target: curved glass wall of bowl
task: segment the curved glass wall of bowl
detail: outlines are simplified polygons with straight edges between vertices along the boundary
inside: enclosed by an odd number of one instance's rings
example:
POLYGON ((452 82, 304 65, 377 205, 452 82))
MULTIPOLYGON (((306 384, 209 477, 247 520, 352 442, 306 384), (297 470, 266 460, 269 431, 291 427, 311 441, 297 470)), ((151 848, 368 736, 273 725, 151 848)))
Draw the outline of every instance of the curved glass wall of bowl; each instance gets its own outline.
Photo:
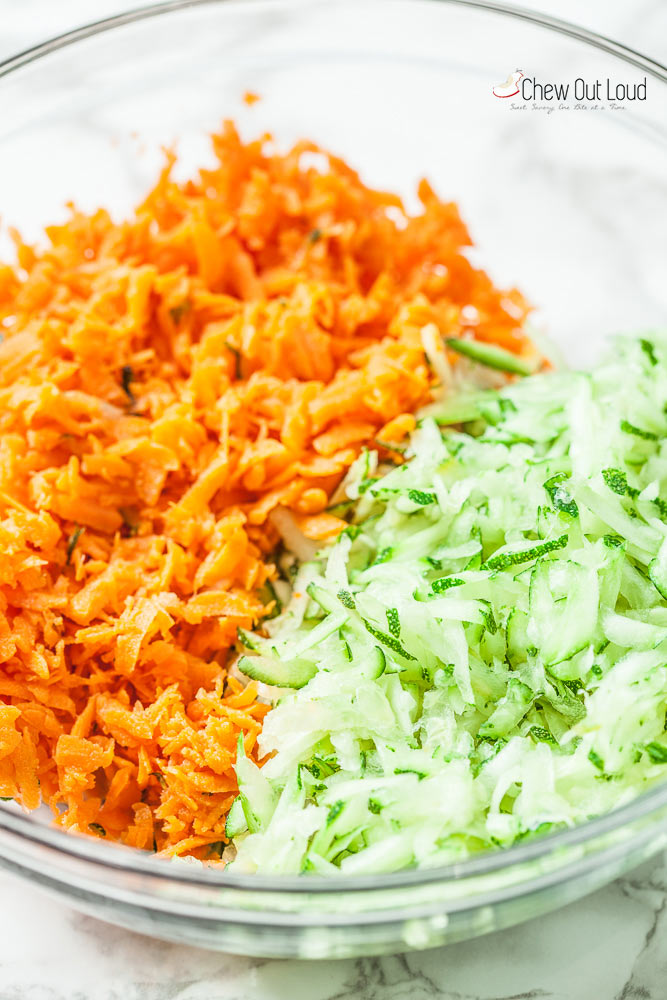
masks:
MULTIPOLYGON (((38 48, 0 66, 0 184, 6 193, 1 222, 17 226, 32 240, 40 240, 44 224, 63 219, 68 199, 87 210, 103 205, 120 217, 146 192, 163 162, 163 145, 177 146, 179 176, 186 176, 212 159, 207 134, 231 116, 247 138, 271 131, 280 147, 307 136, 349 160, 370 184, 401 190, 413 207, 417 181, 425 174, 439 193, 459 203, 477 245, 475 255, 499 282, 519 285, 538 308, 537 318, 573 364, 589 365, 613 331, 667 323, 667 69, 570 26, 492 4, 425 0, 308 2, 205 0, 170 4, 116 19, 38 48), (249 89, 263 98, 249 107, 242 98, 249 89)), ((0 804, 0 863, 57 892, 89 912, 151 934, 246 954, 314 957, 365 954, 438 944, 515 923, 584 894, 666 845, 667 787, 660 787, 618 812, 580 828, 442 870, 411 872, 362 880, 271 880, 232 876, 194 863, 163 861, 108 844, 68 835, 0 804)), ((4 227, 1 256, 12 254, 4 227)))
POLYGON ((566 834, 548 837, 514 849, 437 870, 341 879, 227 876, 186 860, 169 862, 115 845, 53 831, 0 807, 0 865, 28 879, 90 915, 165 939, 241 954, 270 957, 327 958, 371 955, 399 950, 427 948, 488 933, 533 918, 588 894, 666 847, 667 787, 661 787, 632 805, 566 834))
POLYGON ((401 191, 412 204, 418 179, 425 174, 441 194, 459 202, 479 250, 474 251, 499 282, 519 285, 540 311, 540 322, 576 363, 587 364, 597 355, 599 338, 613 331, 664 322, 667 317, 664 220, 667 201, 667 96, 649 61, 635 64, 530 20, 510 17, 486 8, 428 2, 402 3, 259 3, 197 3, 106 30, 39 58, 1 80, 2 105, 0 182, 11 195, 2 217, 37 238, 43 224, 60 218, 68 198, 87 209, 102 204, 118 214, 128 211, 155 178, 166 145, 177 147, 181 177, 212 157, 206 136, 228 115, 238 121, 246 138, 270 130, 281 147, 305 136, 346 157, 373 184, 401 191), (516 71, 524 74, 517 96, 498 99, 492 90, 516 71), (247 89, 261 94, 263 100, 248 108, 241 99, 247 89), (646 82, 638 100, 616 99, 616 94, 634 94, 646 82), (576 99, 593 93, 597 82, 599 99, 576 99))

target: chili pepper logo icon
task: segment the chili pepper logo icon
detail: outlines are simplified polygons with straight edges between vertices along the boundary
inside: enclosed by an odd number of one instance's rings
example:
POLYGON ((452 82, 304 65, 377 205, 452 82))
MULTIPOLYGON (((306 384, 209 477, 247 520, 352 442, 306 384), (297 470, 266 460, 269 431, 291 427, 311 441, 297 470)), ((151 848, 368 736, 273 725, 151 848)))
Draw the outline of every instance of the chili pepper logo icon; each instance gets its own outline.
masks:
POLYGON ((510 74, 506 81, 493 87, 493 95, 499 98, 506 98, 514 96, 519 93, 519 82, 524 76, 524 72, 517 69, 515 72, 510 74))

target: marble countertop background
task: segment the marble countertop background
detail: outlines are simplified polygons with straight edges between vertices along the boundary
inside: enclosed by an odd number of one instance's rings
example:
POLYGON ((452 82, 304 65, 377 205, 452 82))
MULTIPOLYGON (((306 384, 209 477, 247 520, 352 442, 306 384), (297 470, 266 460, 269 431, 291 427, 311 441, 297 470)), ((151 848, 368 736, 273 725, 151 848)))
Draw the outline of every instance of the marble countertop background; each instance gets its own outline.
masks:
MULTIPOLYGON (((536 921, 470 942, 422 953, 376 959, 314 963, 249 960, 155 941, 85 917, 5 874, 0 875, 0 1000, 409 1000, 667 1000, 667 860, 664 856, 584 900, 536 921)), ((664 62, 667 58, 667 1, 658 0, 523 0, 524 6, 583 24, 664 62)), ((126 8, 121 0, 0 0, 0 58, 85 22, 105 17, 126 8)))

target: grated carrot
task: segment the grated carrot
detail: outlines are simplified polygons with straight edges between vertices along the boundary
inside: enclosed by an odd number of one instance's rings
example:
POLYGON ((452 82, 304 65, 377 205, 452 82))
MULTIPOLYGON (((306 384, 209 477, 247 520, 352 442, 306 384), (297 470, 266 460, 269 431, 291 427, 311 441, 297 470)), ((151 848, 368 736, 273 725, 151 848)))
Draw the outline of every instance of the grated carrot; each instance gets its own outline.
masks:
POLYGON ((342 522, 325 511, 328 500, 361 447, 384 435, 398 441, 415 425, 411 412, 428 399, 435 378, 423 354, 419 330, 434 322, 445 336, 473 335, 521 353, 527 346, 521 326, 527 308, 517 292, 501 292, 464 255, 470 239, 455 205, 440 201, 425 181, 420 187, 421 213, 409 217, 397 196, 369 189, 343 161, 304 141, 285 154, 275 153, 267 137, 244 144, 230 122, 212 140, 218 164, 183 184, 174 180, 172 153, 154 188, 129 220, 115 224, 103 209, 89 215, 72 208, 67 223, 47 228, 47 248, 28 247, 16 234, 18 266, 0 266, 0 474, 0 793, 32 808, 47 800, 64 828, 169 853, 219 857, 225 818, 237 790, 233 767, 238 733, 251 756, 267 708, 224 669, 239 627, 252 628, 262 617, 261 587, 276 574, 270 557, 279 537, 268 516, 278 506, 292 507, 305 535, 321 541, 337 533, 342 522), (324 168, 307 164, 311 153, 323 156, 324 168))

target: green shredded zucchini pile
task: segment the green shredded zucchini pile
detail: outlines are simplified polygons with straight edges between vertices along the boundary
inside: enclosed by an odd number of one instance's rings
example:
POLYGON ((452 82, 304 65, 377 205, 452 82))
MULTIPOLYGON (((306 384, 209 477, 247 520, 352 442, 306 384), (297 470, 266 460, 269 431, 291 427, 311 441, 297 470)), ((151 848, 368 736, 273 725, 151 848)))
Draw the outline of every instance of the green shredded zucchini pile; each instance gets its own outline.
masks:
POLYGON ((562 373, 530 376, 505 388, 441 405, 413 434, 406 462, 380 475, 375 453, 362 455, 348 484, 352 521, 334 545, 299 570, 293 600, 262 636, 244 634, 240 668, 247 676, 287 689, 265 720, 260 749, 271 756, 261 769, 241 755, 237 767, 240 792, 227 823, 237 849, 234 871, 342 873, 372 873, 449 863, 493 846, 503 846, 613 810, 667 775, 667 634, 667 339, 660 335, 617 340, 612 358, 590 374, 562 373), (459 430, 448 425, 464 412, 468 422, 459 430))

